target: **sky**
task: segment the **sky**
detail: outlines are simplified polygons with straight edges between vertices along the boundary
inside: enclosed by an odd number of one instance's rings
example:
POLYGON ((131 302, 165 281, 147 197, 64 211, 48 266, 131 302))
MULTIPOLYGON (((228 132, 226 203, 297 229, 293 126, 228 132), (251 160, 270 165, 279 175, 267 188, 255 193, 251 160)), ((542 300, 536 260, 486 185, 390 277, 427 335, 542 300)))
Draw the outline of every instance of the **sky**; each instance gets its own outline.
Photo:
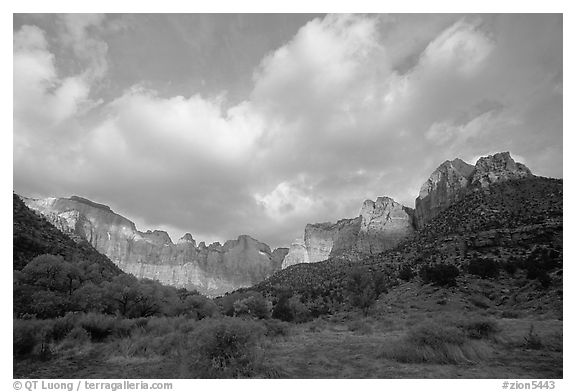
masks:
POLYGON ((15 14, 13 22, 13 184, 15 193, 31 197, 66 197, 76 194, 106 205, 135 222, 140 230, 166 229, 174 241, 189 231, 197 241, 222 242, 245 233, 274 247, 288 245, 302 235, 306 224, 356 217, 364 200, 386 195, 411 208, 422 184, 441 162, 458 157, 473 164, 478 157, 506 150, 538 175, 562 178, 563 149, 562 116, 563 91, 561 14, 490 14, 486 15, 430 14, 309 15, 305 14, 135 14, 131 15, 53 14, 15 14))

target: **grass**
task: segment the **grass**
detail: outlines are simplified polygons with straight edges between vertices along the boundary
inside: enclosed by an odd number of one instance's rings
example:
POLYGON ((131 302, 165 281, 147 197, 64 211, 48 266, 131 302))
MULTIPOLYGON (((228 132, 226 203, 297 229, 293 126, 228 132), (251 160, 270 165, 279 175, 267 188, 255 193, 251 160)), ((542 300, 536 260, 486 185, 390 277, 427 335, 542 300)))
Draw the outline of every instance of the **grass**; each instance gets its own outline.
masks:
POLYGON ((429 322, 411 329, 401 338, 393 341, 383 347, 381 357, 394 360, 403 363, 427 363, 450 364, 467 364, 481 361, 489 357, 491 349, 484 342, 472 341, 465 332, 455 326, 445 326, 429 322))
POLYGON ((33 378, 192 378, 200 377, 319 378, 562 378, 562 320, 530 318, 513 319, 488 315, 481 316, 476 312, 446 312, 400 309, 362 318, 355 314, 332 317, 301 324, 287 323, 276 320, 249 321, 236 318, 211 319, 196 321, 183 318, 157 318, 117 321, 109 335, 103 340, 93 340, 88 332, 77 323, 63 338, 46 340, 52 354, 49 360, 39 361, 41 341, 54 334, 52 323, 26 319, 36 343, 28 357, 17 358, 14 363, 14 376, 33 378), (525 339, 539 339, 541 344, 537 349, 525 339), (237 347, 228 352, 222 350, 233 346, 237 347), (198 363, 211 364, 203 369, 198 363))

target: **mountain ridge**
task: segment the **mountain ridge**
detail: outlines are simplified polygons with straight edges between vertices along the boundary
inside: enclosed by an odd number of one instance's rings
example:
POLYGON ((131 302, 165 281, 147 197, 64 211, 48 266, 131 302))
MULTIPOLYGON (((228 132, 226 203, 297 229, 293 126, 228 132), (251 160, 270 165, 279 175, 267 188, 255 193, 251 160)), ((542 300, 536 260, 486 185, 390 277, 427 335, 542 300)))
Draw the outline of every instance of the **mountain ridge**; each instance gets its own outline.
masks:
POLYGON ((158 280, 162 283, 197 290, 206 295, 219 295, 238 288, 249 286, 271 275, 280 266, 284 251, 277 249, 275 254, 268 246, 247 235, 239 235, 237 239, 226 241, 223 245, 218 242, 206 246, 203 241, 197 246, 192 236, 188 232, 175 244, 166 231, 158 230, 139 231, 132 221, 112 211, 108 206, 77 196, 73 196, 69 198, 23 199, 28 207, 42 214, 59 229, 66 234, 83 238, 101 253, 107 256, 124 271, 132 274, 139 278, 149 278, 158 280))

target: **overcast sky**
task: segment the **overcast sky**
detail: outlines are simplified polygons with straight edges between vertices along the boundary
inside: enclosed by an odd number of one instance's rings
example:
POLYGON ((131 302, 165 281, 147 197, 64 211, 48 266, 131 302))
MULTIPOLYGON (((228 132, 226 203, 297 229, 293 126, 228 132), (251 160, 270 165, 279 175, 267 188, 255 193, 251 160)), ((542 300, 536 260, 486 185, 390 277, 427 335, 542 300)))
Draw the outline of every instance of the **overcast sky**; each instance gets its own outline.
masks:
POLYGON ((304 232, 304 224, 356 217, 364 200, 386 195, 412 208, 421 185, 442 161, 459 157, 473 164, 479 156, 506 150, 538 175, 562 178, 562 16, 556 15, 202 15, 14 15, 14 104, 13 157, 14 190, 21 195, 35 197, 80 195, 104 204, 135 222, 140 230, 166 229, 175 241, 187 231, 198 241, 222 241, 246 233, 274 247, 287 246, 304 232))

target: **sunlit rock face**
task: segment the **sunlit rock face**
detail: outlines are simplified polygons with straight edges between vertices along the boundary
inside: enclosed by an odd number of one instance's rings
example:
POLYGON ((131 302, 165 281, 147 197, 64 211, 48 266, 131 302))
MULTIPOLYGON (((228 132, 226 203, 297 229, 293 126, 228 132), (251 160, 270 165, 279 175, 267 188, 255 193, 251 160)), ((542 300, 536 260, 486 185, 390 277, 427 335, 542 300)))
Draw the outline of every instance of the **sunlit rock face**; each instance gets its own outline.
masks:
POLYGON ((284 259, 282 265, 282 269, 286 268, 292 265, 303 263, 310 263, 307 250, 303 238, 295 239, 295 242, 291 244, 288 253, 284 259))
POLYGON ((413 210, 398 203, 388 197, 378 197, 376 201, 368 200, 365 201, 360 212, 361 224, 356 247, 359 252, 366 254, 375 254, 394 247, 414 232, 413 219, 413 210))
POLYGON ((509 152, 504 152, 480 158, 474 167, 459 159, 444 162, 436 169, 422 186, 418 197, 415 203, 415 221, 418 228, 422 227, 444 210, 462 198, 467 192, 486 187, 493 183, 532 176, 531 172, 525 165, 515 162, 511 157, 509 152))
POLYGON ((218 295, 243 287, 247 287, 267 278, 280 268, 288 250, 283 247, 274 252, 266 245, 246 235, 241 235, 235 240, 226 241, 224 245, 214 243, 207 246, 202 242, 197 246, 191 234, 187 233, 174 244, 166 232, 157 230, 142 232, 138 231, 133 222, 115 213, 109 207, 74 196, 70 198, 23 199, 28 207, 39 212, 58 228, 65 233, 82 237, 92 244, 99 252, 107 256, 124 271, 133 274, 137 277, 155 279, 165 284, 197 290, 208 295, 218 295))
POLYGON ((480 158, 475 165, 475 170, 471 178, 470 183, 472 187, 487 187, 492 183, 528 177, 532 176, 531 171, 524 165, 520 163, 516 163, 511 157, 509 152, 504 152, 489 156, 480 158))
POLYGON ((304 239, 294 243, 284 261, 282 268, 299 263, 311 263, 323 261, 335 256, 351 251, 366 255, 378 253, 392 248, 405 238, 413 233, 413 211, 387 197, 380 197, 375 201, 368 200, 364 202, 359 216, 353 219, 346 219, 340 220, 336 223, 324 223, 308 224, 305 229, 304 239))

